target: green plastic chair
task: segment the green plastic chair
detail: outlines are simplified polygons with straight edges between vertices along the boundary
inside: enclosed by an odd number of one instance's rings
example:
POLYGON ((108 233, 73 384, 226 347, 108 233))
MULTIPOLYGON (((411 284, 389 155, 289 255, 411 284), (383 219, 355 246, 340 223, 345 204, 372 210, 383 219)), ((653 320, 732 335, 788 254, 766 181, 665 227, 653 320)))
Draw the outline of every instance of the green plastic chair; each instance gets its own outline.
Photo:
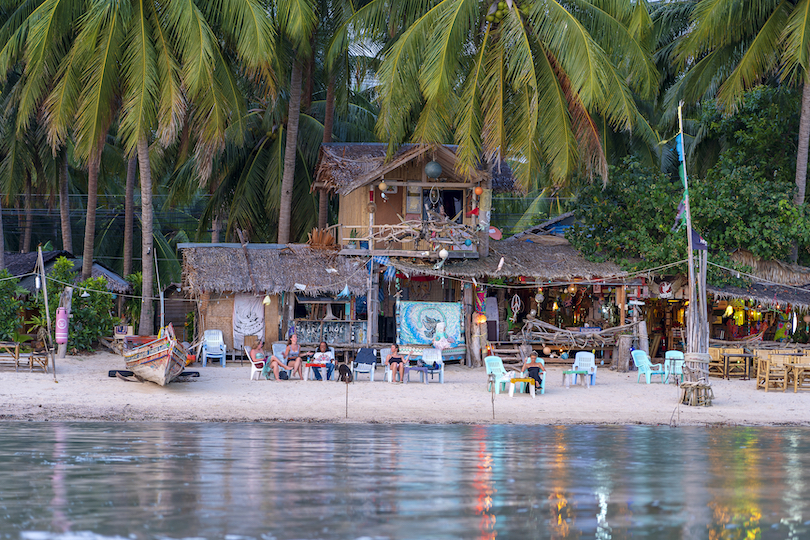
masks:
MULTIPOLYGON (((496 356, 489 356, 484 359, 487 372, 487 375, 495 375, 495 393, 498 394, 502 391, 506 392, 511 381, 512 375, 508 372, 505 369, 501 358, 496 356)), ((488 382, 487 391, 491 391, 491 381, 488 382)))
POLYGON ((660 375, 662 379, 662 383, 664 383, 665 372, 660 363, 652 364, 647 354, 642 350, 633 350, 631 355, 638 370, 637 382, 639 382, 643 373, 645 375, 647 384, 651 384, 651 377, 654 375, 660 375))
POLYGON ((683 367, 685 361, 683 352, 674 350, 670 350, 665 353, 666 362, 665 363, 665 369, 664 382, 669 383, 671 376, 674 375, 680 378, 680 382, 683 382, 684 378, 683 367))

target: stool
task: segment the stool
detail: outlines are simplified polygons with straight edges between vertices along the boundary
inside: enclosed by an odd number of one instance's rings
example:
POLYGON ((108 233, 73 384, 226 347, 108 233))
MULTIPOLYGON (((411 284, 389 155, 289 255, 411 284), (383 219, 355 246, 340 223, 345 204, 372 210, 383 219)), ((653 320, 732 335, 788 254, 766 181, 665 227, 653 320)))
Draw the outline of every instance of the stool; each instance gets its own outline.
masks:
POLYGON ((532 378, 510 378, 509 396, 513 398, 516 383, 525 383, 528 385, 530 393, 532 398, 535 398, 535 385, 534 387, 536 381, 532 378))
POLYGON ((565 370, 562 372, 563 376, 563 384, 566 388, 570 388, 570 383, 573 375, 579 375, 578 380, 587 388, 589 388, 589 371, 585 370, 565 370))

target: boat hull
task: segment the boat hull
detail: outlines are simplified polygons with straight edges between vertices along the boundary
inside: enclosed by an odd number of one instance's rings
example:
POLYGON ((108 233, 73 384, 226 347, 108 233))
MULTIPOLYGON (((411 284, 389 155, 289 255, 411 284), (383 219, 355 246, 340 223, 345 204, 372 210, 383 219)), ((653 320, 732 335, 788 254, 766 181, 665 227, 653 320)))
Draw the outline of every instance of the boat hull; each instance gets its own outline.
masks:
POLYGON ((137 376, 162 386, 167 385, 183 371, 186 359, 186 350, 171 334, 157 339, 124 353, 127 369, 132 371, 137 376))

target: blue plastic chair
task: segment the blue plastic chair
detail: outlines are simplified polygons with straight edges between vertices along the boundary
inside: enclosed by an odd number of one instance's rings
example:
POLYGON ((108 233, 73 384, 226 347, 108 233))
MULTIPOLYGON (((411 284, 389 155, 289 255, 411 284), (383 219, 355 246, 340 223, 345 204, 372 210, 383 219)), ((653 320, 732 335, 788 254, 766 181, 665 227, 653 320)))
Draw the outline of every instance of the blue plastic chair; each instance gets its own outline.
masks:
POLYGON ((631 355, 638 370, 637 382, 639 382, 643 373, 645 375, 647 384, 651 384, 651 377, 654 375, 660 375, 662 379, 662 383, 664 383, 665 372, 660 363, 652 364, 647 354, 642 350, 633 350, 631 355))
POLYGON ((360 348, 356 357, 352 363, 352 370, 353 380, 357 381, 357 375, 361 373, 365 373, 369 374, 371 382, 374 382, 374 377, 377 360, 377 350, 370 348, 360 348))
POLYGON ((665 353, 665 371, 664 382, 669 384, 672 374, 680 378, 680 382, 683 382, 684 378, 683 367, 685 361, 683 352, 674 350, 670 350, 665 353))
POLYGON ((203 367, 205 367, 209 358, 213 360, 219 359, 222 367, 225 367, 226 359, 226 348, 222 331, 218 330, 206 330, 204 333, 204 339, 201 351, 201 362, 203 367))
MULTIPOLYGON (((574 363, 571 370, 584 370, 589 372, 588 376, 590 377, 590 384, 592 387, 595 383, 596 366, 595 361, 595 357, 594 353, 581 351, 576 353, 574 363)), ((577 385, 577 380, 578 374, 573 374, 573 383, 577 385)))

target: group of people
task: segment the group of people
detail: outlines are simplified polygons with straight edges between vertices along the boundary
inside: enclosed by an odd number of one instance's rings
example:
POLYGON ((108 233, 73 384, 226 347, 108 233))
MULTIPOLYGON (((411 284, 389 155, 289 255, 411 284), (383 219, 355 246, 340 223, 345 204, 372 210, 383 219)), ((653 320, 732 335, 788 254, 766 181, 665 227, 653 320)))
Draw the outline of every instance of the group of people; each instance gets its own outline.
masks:
MULTIPOLYGON (((257 367, 262 367, 262 374, 266 379, 270 378, 270 370, 274 375, 276 380, 281 380, 281 370, 283 369, 285 373, 290 372, 291 376, 298 374, 299 378, 303 379, 303 364, 305 358, 310 358, 310 362, 324 365, 326 370, 326 379, 330 380, 335 367, 334 360, 328 345, 325 341, 321 341, 316 352, 312 353, 302 353, 298 341, 297 334, 292 334, 288 340, 281 359, 272 354, 269 359, 264 351, 264 340, 257 340, 254 344, 249 353, 252 360, 257 367)), ((313 367, 314 377, 318 380, 323 380, 319 367, 313 367)))
MULTIPOLYGON (((310 358, 310 362, 324 365, 326 370, 326 379, 331 380, 335 367, 335 361, 326 341, 321 341, 316 352, 312 353, 302 353, 296 334, 291 334, 281 359, 272 354, 269 359, 263 349, 264 340, 257 340, 250 350, 250 358, 258 367, 261 363, 263 376, 268 380, 271 369, 276 380, 281 380, 280 374, 282 369, 303 379, 303 372, 302 368, 305 358, 310 358)), ((404 370, 409 360, 410 354, 402 355, 397 344, 392 344, 385 361, 390 367, 392 373, 391 382, 404 382, 404 370)), ((545 370, 543 363, 536 352, 532 352, 523 364, 522 370, 528 373, 528 377, 534 379, 536 388, 540 388, 545 370)), ((319 367, 313 367, 314 377, 318 380, 323 380, 319 367)))

